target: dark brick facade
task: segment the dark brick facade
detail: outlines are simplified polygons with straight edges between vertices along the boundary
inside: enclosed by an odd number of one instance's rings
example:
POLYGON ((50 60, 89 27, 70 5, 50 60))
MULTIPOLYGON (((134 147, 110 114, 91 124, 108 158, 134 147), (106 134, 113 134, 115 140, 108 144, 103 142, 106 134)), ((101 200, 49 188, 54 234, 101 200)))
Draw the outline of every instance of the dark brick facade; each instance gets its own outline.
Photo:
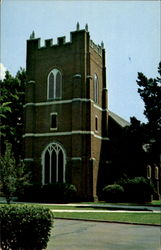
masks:
POLYGON ((24 105, 25 115, 25 124, 24 143, 25 159, 28 164, 33 166, 34 182, 42 182, 43 176, 44 156, 43 152, 47 146, 53 143, 60 146, 64 153, 65 181, 76 185, 80 198, 88 200, 97 200, 98 176, 101 168, 104 161, 102 153, 108 142, 107 131, 108 122, 107 99, 105 57, 105 51, 103 46, 97 46, 90 40, 90 36, 88 30, 78 30, 71 33, 71 42, 65 43, 65 37, 60 37, 56 45, 52 45, 52 39, 46 40, 44 47, 40 47, 40 39, 31 39, 27 41, 27 73, 26 104, 24 105), (61 98, 50 100, 47 98, 48 84, 48 75, 54 69, 60 70, 62 77, 62 94, 61 98), (93 82, 95 73, 98 78, 98 99, 97 104, 94 100, 94 86, 93 82), (56 114, 57 118, 57 128, 53 131, 50 124, 51 114, 56 114))

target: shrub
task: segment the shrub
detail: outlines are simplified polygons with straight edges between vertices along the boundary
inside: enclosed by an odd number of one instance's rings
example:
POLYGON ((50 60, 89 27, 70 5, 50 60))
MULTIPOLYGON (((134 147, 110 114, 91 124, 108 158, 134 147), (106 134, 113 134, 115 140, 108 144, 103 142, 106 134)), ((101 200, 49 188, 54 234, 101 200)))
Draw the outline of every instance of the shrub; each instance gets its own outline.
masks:
POLYGON ((53 223, 53 218, 54 220, 53 214, 50 210, 42 207, 29 206, 23 205, 6 205, 4 206, 0 206, 0 210, 1 232, 1 246, 2 250, 5 249, 20 250, 37 250, 46 249, 47 245, 49 239, 50 233, 53 223))
POLYGON ((57 183, 53 184, 50 184, 42 186, 41 184, 33 184, 27 187, 26 188, 26 189, 23 196, 19 197, 19 200, 23 201, 42 202, 66 202, 70 202, 74 201, 76 196, 77 190, 75 186, 69 183, 57 183))
POLYGON ((132 179, 124 179, 119 182, 124 188, 125 191, 124 196, 125 201, 130 202, 139 202, 139 203, 151 201, 151 196, 153 195, 154 191, 154 187, 150 180, 143 177, 136 177, 132 179))
POLYGON ((19 195, 18 198, 19 201, 23 201, 36 202, 41 202, 43 200, 42 193, 42 185, 38 183, 33 183, 29 185, 24 188, 24 192, 19 195))
POLYGON ((117 184, 111 184, 113 185, 109 185, 105 187, 104 187, 103 191, 105 200, 108 201, 114 202, 118 202, 122 200, 122 197, 124 190, 122 186, 117 184))
POLYGON ((44 197, 44 201, 49 202, 60 202, 62 203, 67 202, 71 202, 75 200, 77 190, 75 186, 71 184, 67 183, 56 183, 54 184, 44 185, 42 189, 42 197, 44 197))

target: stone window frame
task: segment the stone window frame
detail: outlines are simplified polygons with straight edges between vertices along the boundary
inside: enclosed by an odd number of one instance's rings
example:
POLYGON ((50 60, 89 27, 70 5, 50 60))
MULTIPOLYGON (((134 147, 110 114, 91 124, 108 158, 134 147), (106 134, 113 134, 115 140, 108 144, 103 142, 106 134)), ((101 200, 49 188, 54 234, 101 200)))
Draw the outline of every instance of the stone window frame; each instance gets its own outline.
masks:
POLYGON ((51 113, 50 114, 50 130, 53 131, 58 130, 58 113, 57 112, 53 112, 51 113), (52 127, 52 117, 55 116, 56 118, 56 126, 54 127, 52 127))
POLYGON ((99 120, 97 115, 95 115, 95 131, 98 133, 99 128, 98 123, 99 120))
POLYGON ((66 155, 65 151, 61 145, 57 143, 53 142, 54 143, 50 143, 44 150, 42 154, 42 185, 50 184, 55 183, 61 182, 65 183, 66 181, 66 155), (61 166, 62 168, 62 180, 60 180, 60 174, 59 155, 60 157, 59 153, 60 151, 62 155, 63 165, 61 166), (46 170, 46 165, 45 167, 46 161, 45 162, 46 157, 46 153, 48 153, 49 159, 49 163, 48 170, 46 170), (55 166, 55 170, 56 174, 55 176, 55 180, 53 183, 52 178, 52 171, 53 171, 52 167, 55 166), (53 155, 52 157, 53 152, 55 152, 56 160, 56 164, 52 164, 53 162, 52 163, 53 155), (48 175, 47 179, 46 177, 46 172, 48 175), (48 182, 45 180, 48 179, 48 182))
POLYGON ((155 166, 155 179, 158 180, 159 180, 159 170, 158 166, 155 166))
POLYGON ((147 178, 150 179, 151 179, 151 166, 149 164, 147 167, 147 178))
POLYGON ((61 99, 62 97, 62 74, 60 70, 56 68, 55 68, 51 70, 48 75, 47 82, 47 98, 48 100, 52 100, 61 99), (50 77, 53 76, 53 82, 50 82, 50 80, 52 81, 50 77), (58 79, 58 74, 60 77, 60 79, 58 79), (57 93, 58 91, 59 93, 59 94, 57 93))
POLYGON ((93 79, 93 85, 94 95, 93 93, 94 102, 98 104, 99 102, 99 81, 98 76, 95 72, 93 79))

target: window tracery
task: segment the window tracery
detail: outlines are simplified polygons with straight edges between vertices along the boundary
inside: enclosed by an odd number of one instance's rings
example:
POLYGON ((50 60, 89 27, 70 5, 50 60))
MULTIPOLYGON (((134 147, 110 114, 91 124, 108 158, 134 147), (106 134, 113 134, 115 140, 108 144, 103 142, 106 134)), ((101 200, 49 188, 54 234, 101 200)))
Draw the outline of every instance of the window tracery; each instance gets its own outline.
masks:
POLYGON ((61 72, 57 69, 53 69, 49 74, 48 76, 47 91, 47 98, 50 99, 60 99, 62 94, 62 76, 61 72))

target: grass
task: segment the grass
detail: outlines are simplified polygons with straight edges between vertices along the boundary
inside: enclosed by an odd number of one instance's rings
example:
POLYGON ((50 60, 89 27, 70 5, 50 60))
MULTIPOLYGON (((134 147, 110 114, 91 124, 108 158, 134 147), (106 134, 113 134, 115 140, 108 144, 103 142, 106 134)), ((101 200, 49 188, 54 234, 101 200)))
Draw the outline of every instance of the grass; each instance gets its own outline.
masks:
MULTIPOLYGON (((44 208, 48 208, 52 210, 56 209, 63 210, 85 210, 89 209, 87 210, 92 210, 97 209, 95 210, 101 209, 102 211, 102 208, 85 207, 81 206, 83 207, 79 206, 74 206, 58 205, 54 205, 50 204, 52 205, 45 204, 39 203, 41 204, 35 203, 10 203, 13 205, 18 205, 20 206, 26 204, 29 206, 43 206, 44 208)), ((0 207, 2 205, 6 205, 6 206, 9 204, 5 203, 0 203, 0 207)))
POLYGON ((156 205, 161 206, 161 200, 154 200, 149 204, 152 205, 156 205))
MULTIPOLYGON (((80 207, 75 206, 71 206, 59 205, 48 205, 44 204, 46 205, 40 204, 35 204, 33 205, 39 206, 43 206, 44 208, 48 208, 54 210, 54 209, 65 210, 81 210, 79 209, 84 210, 88 210, 86 209, 90 210, 94 210, 96 208, 90 207, 82 207, 78 206, 80 207)), ((103 208, 98 208, 101 209, 103 208)))
POLYGON ((55 218, 63 218, 82 219, 94 220, 109 221, 119 222, 130 223, 147 224, 151 224, 160 225, 161 223, 161 219, 160 214, 146 213, 117 213, 103 213, 105 212, 97 213, 87 213, 89 212, 83 213, 79 212, 75 213, 61 212, 54 212, 55 218))
POLYGON ((86 204, 91 205, 89 204, 103 205, 107 205, 105 204, 110 205, 108 204, 113 205, 117 205, 132 206, 147 206, 145 205, 152 206, 154 205, 161 206, 161 201, 159 200, 153 200, 152 202, 140 203, 114 203, 98 202, 93 203, 95 202, 83 202, 78 204, 86 204))
MULTIPOLYGON (((85 207, 81 206, 81 203, 80 203, 73 206, 63 204, 59 205, 37 204, 28 204, 28 206, 34 205, 35 206, 43 206, 44 208, 48 208, 52 210, 56 209, 63 210, 59 212, 53 211, 56 218, 65 218, 80 219, 97 220, 106 221, 123 222, 143 224, 151 224, 160 225, 161 223, 161 217, 160 213, 147 213, 149 212, 143 213, 139 213, 127 212, 129 213, 123 212, 99 212, 98 213, 99 209, 103 210, 101 209, 103 208, 94 208, 90 207, 90 204, 104 204, 102 203, 88 203, 89 207, 85 207), (93 210, 97 211, 96 213, 94 212, 66 212, 62 211, 65 209, 66 210, 93 210)), ((0 205, 4 205, 5 204, 0 204, 0 205)), ((19 204, 20 205, 24 203, 19 204)))

